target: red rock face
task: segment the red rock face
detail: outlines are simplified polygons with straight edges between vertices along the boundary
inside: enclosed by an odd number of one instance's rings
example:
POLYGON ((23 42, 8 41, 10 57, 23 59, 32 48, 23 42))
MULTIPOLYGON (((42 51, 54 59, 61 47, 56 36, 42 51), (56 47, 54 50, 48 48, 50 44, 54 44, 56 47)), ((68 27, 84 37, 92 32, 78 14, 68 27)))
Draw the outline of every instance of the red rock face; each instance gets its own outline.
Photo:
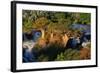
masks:
POLYGON ((91 52, 90 48, 82 48, 80 51, 80 59, 90 59, 91 57, 91 52))
POLYGON ((46 41, 46 39, 41 39, 43 38, 39 39, 39 41, 37 42, 39 46, 41 46, 43 48, 47 46, 46 41))

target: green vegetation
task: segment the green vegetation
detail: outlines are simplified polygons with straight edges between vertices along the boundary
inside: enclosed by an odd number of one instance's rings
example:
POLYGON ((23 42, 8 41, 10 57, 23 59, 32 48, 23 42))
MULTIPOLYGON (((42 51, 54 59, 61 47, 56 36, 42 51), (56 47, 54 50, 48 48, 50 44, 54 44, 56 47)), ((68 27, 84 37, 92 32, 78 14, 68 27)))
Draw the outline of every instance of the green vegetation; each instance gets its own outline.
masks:
POLYGON ((51 28, 51 30, 57 29, 61 29, 59 30, 63 29, 61 30, 68 29, 70 25, 75 23, 84 24, 90 24, 91 17, 90 13, 73 13, 69 12, 71 13, 65 12, 56 12, 42 11, 37 11, 27 10, 23 10, 23 31, 26 32, 27 32, 35 28, 42 28, 47 29, 48 32, 51 28))
POLYGON ((66 52, 60 52, 62 53, 58 54, 56 60, 59 61, 72 60, 79 60, 80 58, 80 52, 78 50, 68 49, 66 50, 64 51, 66 52))

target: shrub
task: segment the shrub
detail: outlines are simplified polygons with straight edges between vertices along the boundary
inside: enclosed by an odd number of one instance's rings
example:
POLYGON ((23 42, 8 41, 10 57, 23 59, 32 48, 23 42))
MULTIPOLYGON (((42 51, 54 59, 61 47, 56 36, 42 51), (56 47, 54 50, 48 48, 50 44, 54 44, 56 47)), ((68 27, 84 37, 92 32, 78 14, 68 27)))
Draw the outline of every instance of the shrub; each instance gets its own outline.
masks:
POLYGON ((71 60, 79 60, 80 58, 80 54, 78 50, 72 49, 68 49, 66 50, 64 51, 66 52, 60 52, 62 53, 58 54, 56 59, 54 59, 58 61, 71 60))

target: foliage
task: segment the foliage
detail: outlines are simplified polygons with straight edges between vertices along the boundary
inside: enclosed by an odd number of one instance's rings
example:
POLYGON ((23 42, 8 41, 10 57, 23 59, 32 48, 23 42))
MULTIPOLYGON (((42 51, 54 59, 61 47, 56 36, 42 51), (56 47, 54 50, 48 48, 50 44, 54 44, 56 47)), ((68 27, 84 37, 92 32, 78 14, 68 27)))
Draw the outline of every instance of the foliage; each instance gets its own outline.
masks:
POLYGON ((47 28, 47 27, 52 29, 56 29, 55 28, 62 30, 60 29, 68 29, 68 27, 72 24, 76 23, 85 24, 90 24, 91 16, 89 13, 73 13, 69 12, 71 13, 67 12, 56 12, 42 11, 37 11, 27 10, 23 10, 23 30, 25 31, 29 31, 33 29, 31 28, 41 28, 39 27, 43 28, 47 28))
POLYGON ((65 50, 65 52, 60 52, 62 53, 58 54, 56 60, 58 61, 71 60, 79 60, 80 59, 80 55, 78 50, 72 49, 69 49, 65 50))
POLYGON ((42 55, 39 56, 38 59, 39 62, 44 61, 42 62, 48 61, 48 56, 42 54, 42 55))
POLYGON ((49 21, 47 18, 43 17, 39 18, 33 23, 33 28, 43 28, 48 25, 49 21))

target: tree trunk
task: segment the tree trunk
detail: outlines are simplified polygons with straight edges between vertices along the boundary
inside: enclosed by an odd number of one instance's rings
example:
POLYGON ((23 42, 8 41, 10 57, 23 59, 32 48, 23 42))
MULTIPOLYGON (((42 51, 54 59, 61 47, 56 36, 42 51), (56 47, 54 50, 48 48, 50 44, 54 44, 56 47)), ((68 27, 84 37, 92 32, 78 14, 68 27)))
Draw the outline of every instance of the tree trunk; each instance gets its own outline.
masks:
POLYGON ((50 38, 53 38, 53 33, 51 33, 50 36, 50 38))
POLYGON ((45 37, 45 30, 43 29, 41 29, 42 36, 41 37, 43 40, 45 37))
POLYGON ((65 47, 69 39, 67 35, 66 34, 62 37, 64 46, 65 47))

